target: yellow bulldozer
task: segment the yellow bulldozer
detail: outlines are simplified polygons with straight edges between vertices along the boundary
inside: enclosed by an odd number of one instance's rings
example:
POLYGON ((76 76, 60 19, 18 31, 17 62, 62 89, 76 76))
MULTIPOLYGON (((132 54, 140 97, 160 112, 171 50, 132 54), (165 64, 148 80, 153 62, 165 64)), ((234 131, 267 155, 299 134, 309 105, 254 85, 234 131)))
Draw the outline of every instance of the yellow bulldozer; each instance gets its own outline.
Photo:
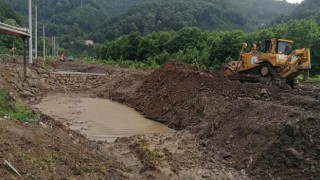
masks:
POLYGON ((244 43, 241 50, 240 55, 237 61, 232 61, 223 66, 223 75, 228 77, 233 80, 267 83, 271 83, 279 85, 283 84, 287 84, 293 87, 297 84, 296 78, 301 74, 303 74, 304 79, 307 79, 311 67, 310 48, 305 48, 293 50, 292 51, 293 41, 289 40, 272 38, 273 39, 267 40, 261 45, 258 51, 257 49, 257 45, 253 44, 250 52, 246 52, 247 47, 247 43, 244 43))

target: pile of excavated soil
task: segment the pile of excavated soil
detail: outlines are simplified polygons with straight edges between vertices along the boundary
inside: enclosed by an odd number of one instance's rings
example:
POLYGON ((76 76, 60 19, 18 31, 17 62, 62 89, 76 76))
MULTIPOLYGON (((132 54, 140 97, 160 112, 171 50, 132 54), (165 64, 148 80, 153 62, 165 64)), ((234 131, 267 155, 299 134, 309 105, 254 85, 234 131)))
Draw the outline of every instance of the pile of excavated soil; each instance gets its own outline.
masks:
POLYGON ((312 87, 305 87, 298 89, 283 89, 270 85, 255 84, 230 81, 215 72, 202 72, 181 62, 172 60, 168 62, 159 69, 147 76, 141 85, 133 94, 129 95, 115 89, 110 98, 119 99, 137 109, 149 118, 163 122, 176 129, 187 129, 194 133, 199 139, 204 151, 209 155, 213 156, 217 154, 235 168, 248 173, 255 178, 282 178, 286 179, 299 178, 320 178, 319 149, 320 134, 318 130, 320 126, 320 105, 319 90, 312 87))
POLYGON ((0 120, 0 161, 0 179, 86 179, 104 179, 109 176, 112 179, 119 179, 123 178, 121 171, 124 167, 121 163, 117 162, 102 154, 97 145, 91 144, 88 140, 77 134, 67 129, 62 125, 58 123, 46 116, 42 116, 40 123, 34 124, 24 124, 20 122, 12 120, 0 120), (9 162, 11 166, 16 169, 21 176, 15 173, 5 161, 9 162))

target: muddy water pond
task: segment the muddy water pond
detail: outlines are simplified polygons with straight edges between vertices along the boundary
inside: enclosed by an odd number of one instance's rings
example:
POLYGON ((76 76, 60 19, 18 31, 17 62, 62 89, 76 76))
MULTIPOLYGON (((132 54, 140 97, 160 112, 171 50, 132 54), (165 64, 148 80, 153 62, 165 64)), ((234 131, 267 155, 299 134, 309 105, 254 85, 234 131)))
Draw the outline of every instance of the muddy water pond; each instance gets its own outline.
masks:
POLYGON ((173 130, 162 124, 145 118, 133 109, 126 106, 110 100, 94 98, 78 97, 76 95, 57 94, 53 95, 46 96, 38 105, 34 105, 42 112, 60 121, 71 129, 79 132, 92 140, 105 140, 112 143, 117 137, 128 137, 134 135, 153 133, 161 133, 172 132, 173 130))

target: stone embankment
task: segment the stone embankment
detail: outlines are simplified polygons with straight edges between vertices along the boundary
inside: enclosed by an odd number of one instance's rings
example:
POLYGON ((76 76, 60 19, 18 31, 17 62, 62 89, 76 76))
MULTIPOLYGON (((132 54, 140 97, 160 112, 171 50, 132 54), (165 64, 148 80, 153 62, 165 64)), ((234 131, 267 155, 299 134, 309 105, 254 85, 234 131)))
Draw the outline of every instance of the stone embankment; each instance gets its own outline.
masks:
POLYGON ((37 102, 45 93, 54 92, 83 92, 90 91, 99 87, 105 84, 110 81, 106 74, 98 73, 78 73, 54 72, 41 68, 27 68, 25 81, 24 78, 24 71, 22 66, 14 65, 7 65, 2 67, 0 76, 8 86, 15 90, 14 94, 19 94, 23 98, 31 102, 37 102))

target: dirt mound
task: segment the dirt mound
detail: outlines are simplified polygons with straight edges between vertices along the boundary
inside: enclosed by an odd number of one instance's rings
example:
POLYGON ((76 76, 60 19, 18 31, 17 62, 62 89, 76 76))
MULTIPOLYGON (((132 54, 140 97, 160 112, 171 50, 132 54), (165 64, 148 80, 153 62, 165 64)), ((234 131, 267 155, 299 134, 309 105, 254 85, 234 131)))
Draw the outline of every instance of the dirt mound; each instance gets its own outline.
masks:
POLYGON ((223 98, 228 102, 242 97, 261 98, 261 91, 265 90, 267 97, 278 92, 279 88, 272 86, 267 86, 259 84, 241 83, 234 81, 230 81, 219 74, 215 72, 203 72, 194 67, 181 62, 172 60, 167 63, 149 76, 145 80, 138 90, 134 99, 134 106, 140 110, 149 117, 159 121, 168 122, 170 126, 180 129, 194 123, 195 119, 189 119, 195 117, 199 120, 199 114, 203 114, 204 106, 208 103, 207 101, 212 97, 223 98), (183 110, 186 112, 177 114, 177 111, 181 111, 183 110), (184 114, 182 118, 180 114, 184 114))
POLYGON ((113 161, 102 155, 100 151, 90 144, 90 142, 81 136, 71 131, 64 128, 61 124, 57 123, 49 117, 43 115, 39 124, 25 124, 15 121, 0 120, 0 133, 1 137, 0 156, 1 161, 0 176, 1 179, 62 179, 66 178, 87 179, 103 179, 106 177, 112 177, 116 179, 121 179, 122 177, 121 173, 119 173, 122 168, 122 164, 113 161), (3 163, 6 159, 21 175, 20 177, 14 173, 8 165, 3 163))
MULTIPOLYGON (((125 95, 126 102, 140 111, 148 117, 165 123, 177 129, 188 129, 199 137, 202 145, 208 154, 218 154, 236 168, 250 173, 255 178, 316 178, 320 171, 317 155, 318 149, 317 142, 320 138, 315 130, 320 127, 319 120, 314 117, 319 117, 319 101, 318 90, 303 88, 292 90, 281 89, 275 86, 258 84, 242 83, 230 81, 215 72, 203 72, 181 62, 172 60, 167 63, 147 77, 137 91, 129 97, 125 95)), ((122 93, 111 94, 119 98, 122 93)))

